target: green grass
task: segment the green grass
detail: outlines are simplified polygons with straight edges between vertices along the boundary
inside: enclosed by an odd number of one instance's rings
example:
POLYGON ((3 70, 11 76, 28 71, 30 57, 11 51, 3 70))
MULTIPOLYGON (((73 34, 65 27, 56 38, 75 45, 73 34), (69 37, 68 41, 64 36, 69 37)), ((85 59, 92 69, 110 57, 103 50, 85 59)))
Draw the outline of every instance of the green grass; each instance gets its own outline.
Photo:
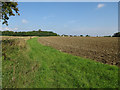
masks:
POLYGON ((10 60, 3 61, 3 87, 17 87, 36 88, 117 88, 118 86, 118 67, 116 66, 104 65, 106 64, 99 63, 92 60, 82 58, 68 54, 64 53, 50 47, 41 45, 37 40, 37 38, 34 38, 27 41, 27 49, 25 48, 23 48, 21 52, 20 50, 16 57, 14 56, 15 54, 12 56, 13 58, 14 59, 10 60))

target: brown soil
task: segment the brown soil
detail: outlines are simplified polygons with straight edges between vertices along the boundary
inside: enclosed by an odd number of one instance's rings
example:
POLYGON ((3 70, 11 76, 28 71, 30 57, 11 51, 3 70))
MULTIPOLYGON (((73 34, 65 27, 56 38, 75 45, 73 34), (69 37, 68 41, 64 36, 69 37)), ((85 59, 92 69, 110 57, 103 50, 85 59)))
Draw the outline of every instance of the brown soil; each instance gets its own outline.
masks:
POLYGON ((118 38, 112 37, 41 37, 37 40, 42 44, 45 45, 50 46, 59 50, 63 52, 69 53, 74 55, 86 58, 93 59, 93 60, 101 62, 105 64, 116 65, 118 65, 119 62, 118 57, 118 38))

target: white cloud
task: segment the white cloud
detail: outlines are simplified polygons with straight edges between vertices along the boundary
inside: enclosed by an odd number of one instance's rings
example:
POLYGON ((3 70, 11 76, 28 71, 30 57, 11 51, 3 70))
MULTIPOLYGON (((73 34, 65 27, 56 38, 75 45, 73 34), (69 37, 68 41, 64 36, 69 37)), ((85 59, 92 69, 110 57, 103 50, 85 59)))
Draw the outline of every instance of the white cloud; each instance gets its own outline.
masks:
POLYGON ((28 22, 26 19, 22 19, 22 23, 25 24, 29 23, 28 22))
POLYGON ((6 31, 6 30, 10 31, 14 31, 18 30, 18 28, 14 28, 4 27, 5 28, 0 28, 0 31, 6 31))
POLYGON ((18 28, 14 28, 14 30, 18 30, 18 28))
POLYGON ((2 28, 2 31, 6 31, 7 30, 12 31, 12 29, 7 27, 2 28))
POLYGON ((105 4, 99 4, 98 3, 97 8, 101 8, 105 6, 105 4))

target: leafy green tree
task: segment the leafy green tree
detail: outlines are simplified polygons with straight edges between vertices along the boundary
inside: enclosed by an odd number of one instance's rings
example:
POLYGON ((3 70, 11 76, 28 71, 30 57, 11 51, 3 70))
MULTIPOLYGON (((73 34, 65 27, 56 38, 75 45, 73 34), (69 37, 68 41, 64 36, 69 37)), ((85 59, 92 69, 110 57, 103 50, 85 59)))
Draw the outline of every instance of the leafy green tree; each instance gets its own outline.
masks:
POLYGON ((39 29, 38 31, 41 32, 43 30, 39 29))
POLYGON ((20 15, 18 11, 19 11, 18 7, 18 3, 16 2, 0 2, 0 4, 2 7, 2 12, 1 10, 2 14, 2 18, 3 22, 2 24, 6 24, 8 27, 8 21, 10 16, 15 16, 15 14, 16 12, 16 15, 20 15))
POLYGON ((120 37, 120 32, 118 32, 114 34, 113 37, 120 37))
POLYGON ((90 35, 86 35, 86 37, 90 37, 90 35))
POLYGON ((72 37, 72 35, 69 36, 72 37))
POLYGON ((80 37, 83 37, 83 35, 80 35, 80 37))
POLYGON ((74 35, 74 37, 77 37, 77 35, 74 35))

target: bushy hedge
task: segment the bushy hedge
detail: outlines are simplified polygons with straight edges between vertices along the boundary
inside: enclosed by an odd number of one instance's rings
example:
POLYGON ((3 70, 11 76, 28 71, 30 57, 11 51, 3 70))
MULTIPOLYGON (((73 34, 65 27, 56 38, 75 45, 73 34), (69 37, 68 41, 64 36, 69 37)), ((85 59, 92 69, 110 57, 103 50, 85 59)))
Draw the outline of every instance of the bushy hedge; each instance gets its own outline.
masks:
POLYGON ((57 34, 50 31, 43 31, 39 30, 37 31, 31 31, 25 32, 21 32, 7 31, 0 31, 0 34, 1 32, 3 36, 59 36, 57 34))
POLYGON ((114 34, 113 37, 120 37, 120 32, 118 32, 114 34))

